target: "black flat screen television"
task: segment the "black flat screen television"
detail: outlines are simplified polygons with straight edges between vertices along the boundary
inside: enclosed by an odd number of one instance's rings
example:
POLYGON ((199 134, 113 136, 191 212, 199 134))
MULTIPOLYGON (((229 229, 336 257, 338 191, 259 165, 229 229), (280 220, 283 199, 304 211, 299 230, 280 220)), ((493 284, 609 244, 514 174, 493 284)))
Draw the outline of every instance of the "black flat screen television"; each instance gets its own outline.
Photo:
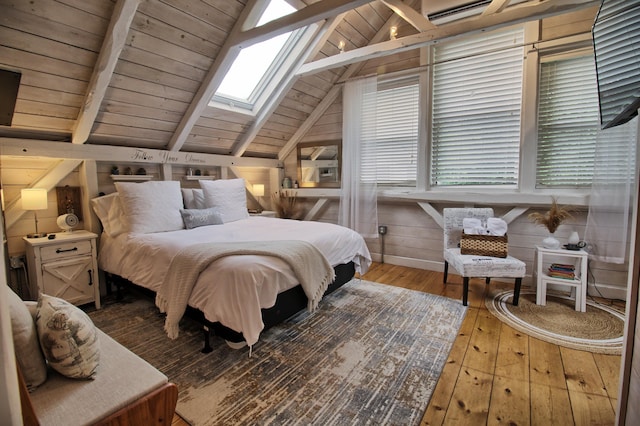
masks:
POLYGON ((640 106, 640 0, 604 0, 601 5, 592 30, 595 58, 600 110, 600 122, 603 129, 623 124, 637 115, 637 111, 640 106))

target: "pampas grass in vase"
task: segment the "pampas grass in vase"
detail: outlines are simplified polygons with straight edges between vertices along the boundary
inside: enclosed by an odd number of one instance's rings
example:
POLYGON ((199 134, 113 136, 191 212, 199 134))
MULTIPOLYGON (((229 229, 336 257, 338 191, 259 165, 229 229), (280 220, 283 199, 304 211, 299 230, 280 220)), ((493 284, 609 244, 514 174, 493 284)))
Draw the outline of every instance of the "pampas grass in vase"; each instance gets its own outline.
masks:
POLYGON ((545 227, 549 231, 549 236, 543 240, 543 247, 550 249, 556 249, 560 248, 560 243, 554 236, 557 229, 564 221, 572 217, 572 216, 567 208, 558 206, 556 197, 552 197, 552 201, 550 209, 545 213, 533 212, 528 215, 529 219, 537 224, 545 227))
POLYGON ((272 203, 277 217, 288 219, 300 219, 302 216, 302 208, 297 203, 296 193, 289 194, 288 191, 283 190, 272 194, 272 203))

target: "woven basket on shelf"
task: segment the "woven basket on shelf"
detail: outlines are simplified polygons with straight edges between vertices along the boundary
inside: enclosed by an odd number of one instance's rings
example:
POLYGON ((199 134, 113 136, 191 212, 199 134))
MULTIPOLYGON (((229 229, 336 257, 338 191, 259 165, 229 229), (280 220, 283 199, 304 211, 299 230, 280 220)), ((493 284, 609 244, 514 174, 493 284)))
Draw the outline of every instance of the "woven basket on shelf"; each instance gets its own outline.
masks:
POLYGON ((479 255, 506 258, 508 250, 508 238, 506 234, 503 236, 479 235, 470 235, 463 232, 462 237, 460 242, 461 254, 479 255))

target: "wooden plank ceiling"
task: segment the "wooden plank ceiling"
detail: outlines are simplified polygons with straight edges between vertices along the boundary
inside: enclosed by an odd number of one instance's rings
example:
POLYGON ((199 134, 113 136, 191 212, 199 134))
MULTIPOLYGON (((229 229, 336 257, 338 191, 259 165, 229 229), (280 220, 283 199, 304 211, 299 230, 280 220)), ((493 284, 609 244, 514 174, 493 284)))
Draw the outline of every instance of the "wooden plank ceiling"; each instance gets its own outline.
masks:
MULTIPOLYGON (((454 6, 477 3, 469 0, 304 1, 292 0, 300 11, 261 27, 254 28, 252 10, 265 6, 265 0, 0 0, 0 68, 22 72, 22 76, 12 126, 0 126, 0 137, 32 138, 48 140, 271 158, 282 158, 304 137, 313 139, 312 125, 322 126, 322 115, 332 113, 331 105, 339 99, 340 83, 349 77, 376 72, 384 55, 389 69, 418 67, 418 48, 431 40, 462 32, 466 24, 451 22, 436 25, 421 13, 422 8, 428 16, 454 6), (211 107, 207 104, 241 45, 311 23, 319 23, 319 29, 305 65, 310 71, 299 73, 300 65, 285 77, 263 112, 253 116, 211 107), (392 24, 399 27, 398 39, 389 41, 389 28, 392 24), (380 46, 374 56, 366 48, 371 45, 380 46), (345 55, 339 52, 339 41, 345 41, 345 55)), ((485 14, 472 19, 485 19, 488 25, 501 24, 500 16, 527 16, 537 14, 553 14, 598 3, 590 0, 566 0, 524 1, 494 0, 484 2, 474 11, 485 14)), ((322 134, 334 132, 339 138, 340 128, 322 134)))

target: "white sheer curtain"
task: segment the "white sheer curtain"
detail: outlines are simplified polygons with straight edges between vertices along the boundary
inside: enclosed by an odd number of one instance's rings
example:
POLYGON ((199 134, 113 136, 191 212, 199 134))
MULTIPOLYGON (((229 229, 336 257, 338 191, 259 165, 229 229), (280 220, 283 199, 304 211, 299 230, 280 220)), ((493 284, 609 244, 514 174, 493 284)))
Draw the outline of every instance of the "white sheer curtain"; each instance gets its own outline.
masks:
POLYGON ((631 207, 635 192, 636 168, 636 146, 638 139, 638 117, 625 124, 601 131, 600 130, 596 142, 593 180, 591 189, 590 202, 584 240, 592 246, 592 257, 598 260, 611 263, 624 263, 629 242, 629 226, 632 213, 631 207))
POLYGON ((365 180, 361 178, 362 161, 368 158, 375 158, 376 101, 377 83, 376 76, 346 82, 343 89, 342 185, 338 219, 339 224, 352 229, 367 238, 377 238, 377 186, 375 177, 365 180))

